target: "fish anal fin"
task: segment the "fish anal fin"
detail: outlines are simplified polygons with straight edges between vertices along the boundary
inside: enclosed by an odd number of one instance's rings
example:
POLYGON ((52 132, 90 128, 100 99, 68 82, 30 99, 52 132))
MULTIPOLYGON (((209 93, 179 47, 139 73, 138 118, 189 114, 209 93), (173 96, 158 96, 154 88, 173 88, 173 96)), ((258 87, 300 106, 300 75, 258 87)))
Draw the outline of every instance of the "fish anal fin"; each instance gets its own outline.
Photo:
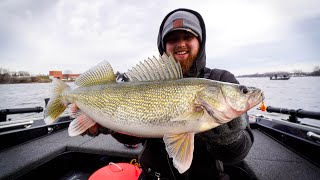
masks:
POLYGON ((165 143, 167 152, 170 158, 173 158, 173 164, 180 174, 184 173, 186 171, 190 168, 192 161, 193 157, 194 145, 194 137, 195 133, 193 132, 188 132, 190 133, 176 134, 165 134, 163 138, 163 139, 165 143))
POLYGON ((69 128, 68 129, 69 136, 76 136, 80 135, 85 132, 85 131, 97 123, 93 120, 83 112, 79 110, 74 114, 76 118, 69 124, 69 128))

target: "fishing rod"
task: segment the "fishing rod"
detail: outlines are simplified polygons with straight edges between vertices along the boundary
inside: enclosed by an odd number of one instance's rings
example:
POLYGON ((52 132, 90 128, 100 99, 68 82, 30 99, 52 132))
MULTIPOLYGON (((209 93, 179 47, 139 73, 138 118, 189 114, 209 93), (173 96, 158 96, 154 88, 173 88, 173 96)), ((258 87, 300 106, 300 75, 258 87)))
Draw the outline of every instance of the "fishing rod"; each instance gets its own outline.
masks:
POLYGON ((261 105, 258 109, 258 110, 265 111, 272 113, 275 112, 273 113, 289 114, 289 120, 290 122, 299 123, 298 118, 308 118, 313 119, 320 120, 320 112, 312 111, 308 111, 301 109, 291 109, 274 107, 270 106, 266 107, 264 103, 262 100, 261 105))
POLYGON ((286 114, 290 115, 289 120, 289 121, 292 120, 295 122, 296 119, 297 121, 297 118, 308 118, 320 120, 320 112, 311 111, 307 111, 302 109, 296 109, 298 110, 292 109, 281 108, 269 106, 266 109, 266 111, 271 113, 273 112, 277 113, 286 114), (291 120, 290 118, 291 116, 291 120))
POLYGON ((267 108, 262 100, 262 103, 260 107, 258 109, 262 111, 266 111, 272 113, 278 113, 291 115, 289 116, 289 120, 290 122, 299 123, 298 118, 309 118, 313 119, 320 120, 320 112, 311 111, 307 111, 302 109, 295 109, 281 108, 269 106, 267 108))

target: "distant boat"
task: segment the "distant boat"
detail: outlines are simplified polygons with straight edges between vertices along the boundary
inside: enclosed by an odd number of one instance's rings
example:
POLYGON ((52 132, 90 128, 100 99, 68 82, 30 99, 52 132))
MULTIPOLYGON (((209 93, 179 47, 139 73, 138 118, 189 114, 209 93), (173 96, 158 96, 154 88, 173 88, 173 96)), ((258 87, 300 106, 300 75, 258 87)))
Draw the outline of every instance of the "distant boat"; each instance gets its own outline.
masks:
POLYGON ((290 76, 282 75, 280 76, 276 74, 276 75, 270 77, 270 80, 289 80, 290 78, 290 76))

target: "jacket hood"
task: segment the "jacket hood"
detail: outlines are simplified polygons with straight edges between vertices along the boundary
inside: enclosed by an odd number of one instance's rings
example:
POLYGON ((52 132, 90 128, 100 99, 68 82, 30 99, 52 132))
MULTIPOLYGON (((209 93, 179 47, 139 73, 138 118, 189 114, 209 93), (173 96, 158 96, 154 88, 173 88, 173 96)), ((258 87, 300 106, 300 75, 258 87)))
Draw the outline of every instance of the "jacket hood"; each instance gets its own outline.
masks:
POLYGON ((205 24, 203 19, 201 15, 197 12, 193 10, 183 8, 179 8, 179 9, 174 10, 167 14, 163 20, 160 26, 158 36, 157 43, 159 52, 162 56, 165 51, 163 48, 162 43, 162 32, 166 21, 170 15, 177 11, 184 11, 189 12, 195 15, 199 20, 202 31, 202 39, 200 43, 200 48, 199 53, 195 60, 194 61, 192 66, 190 70, 187 74, 186 77, 199 77, 203 72, 206 65, 206 55, 205 51, 206 33, 205 24))

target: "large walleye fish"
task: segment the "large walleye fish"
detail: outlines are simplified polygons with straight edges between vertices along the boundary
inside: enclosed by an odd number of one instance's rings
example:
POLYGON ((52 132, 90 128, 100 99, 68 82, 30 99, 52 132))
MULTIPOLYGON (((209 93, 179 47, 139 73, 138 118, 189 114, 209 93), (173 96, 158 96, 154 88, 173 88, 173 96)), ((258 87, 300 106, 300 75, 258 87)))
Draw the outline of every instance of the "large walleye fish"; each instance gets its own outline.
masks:
POLYGON ((131 81, 124 83, 116 83, 115 76, 113 70, 109 63, 105 61, 92 68, 76 79, 75 84, 80 86, 73 90, 65 83, 58 79, 53 79, 54 95, 50 99, 46 111, 45 123, 49 124, 53 123, 66 108, 68 104, 75 103, 79 109, 75 119, 69 125, 68 132, 70 136, 76 136, 81 134, 96 123, 115 131, 139 137, 158 138, 163 138, 168 154, 173 160, 174 165, 180 173, 184 173, 190 166, 193 158, 194 142, 194 137, 195 133, 203 132, 211 129, 228 122, 244 113, 262 101, 263 97, 261 90, 253 87, 248 87, 241 85, 216 81, 207 79, 195 78, 183 78, 182 70, 179 63, 174 60, 172 56, 169 57, 165 54, 158 59, 153 58, 141 63, 126 73, 131 81))

